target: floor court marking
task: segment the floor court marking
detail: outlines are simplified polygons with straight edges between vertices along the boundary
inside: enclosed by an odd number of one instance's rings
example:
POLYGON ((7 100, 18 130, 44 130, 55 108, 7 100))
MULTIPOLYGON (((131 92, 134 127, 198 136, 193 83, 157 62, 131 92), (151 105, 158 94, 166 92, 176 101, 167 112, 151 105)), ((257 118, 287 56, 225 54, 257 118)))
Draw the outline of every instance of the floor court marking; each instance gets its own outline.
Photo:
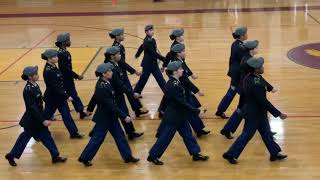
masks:
POLYGON ((12 63, 3 70, 0 72, 0 76, 13 66, 15 64, 20 61, 20 60, 34 49, 48 38, 53 34, 56 32, 54 31, 52 31, 43 38, 36 44, 30 49, 23 54, 19 57, 12 63))
POLYGON ((123 11, 101 12, 65 12, 43 13, 6 13, 0 14, 0 18, 15 18, 38 17, 54 17, 77 16, 110 16, 133 15, 149 15, 172 14, 188 14, 211 13, 215 13, 250 12, 263 12, 286 11, 296 11, 315 10, 320 10, 320 5, 314 5, 312 6, 299 6, 293 7, 295 6, 273 7, 250 8, 240 8, 236 9, 232 7, 233 8, 219 8, 201 9, 179 10, 158 10, 148 11, 144 10, 140 11, 123 11))

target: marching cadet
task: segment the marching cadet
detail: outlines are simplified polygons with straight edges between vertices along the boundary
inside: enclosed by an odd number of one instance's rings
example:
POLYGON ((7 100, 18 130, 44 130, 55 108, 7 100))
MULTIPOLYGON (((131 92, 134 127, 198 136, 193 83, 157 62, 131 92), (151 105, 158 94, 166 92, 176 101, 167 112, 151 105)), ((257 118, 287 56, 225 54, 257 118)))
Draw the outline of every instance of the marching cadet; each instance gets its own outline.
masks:
POLYGON ((41 56, 43 60, 47 60, 44 70, 43 75, 46 86, 46 90, 44 96, 45 105, 44 114, 45 119, 51 119, 57 109, 58 109, 61 114, 63 121, 65 125, 68 130, 71 139, 81 139, 84 137, 78 131, 78 129, 70 113, 70 110, 67 101, 73 101, 73 98, 67 94, 64 88, 63 83, 63 78, 62 74, 56 65, 58 62, 58 51, 54 49, 47 49, 41 56))
POLYGON ((193 156, 193 161, 205 161, 209 159, 208 155, 207 157, 200 154, 200 148, 196 140, 192 135, 192 132, 189 124, 187 120, 190 113, 199 116, 201 119, 204 115, 204 111, 197 108, 192 107, 186 100, 185 91, 183 86, 179 80, 183 75, 182 61, 173 61, 168 64, 166 72, 170 78, 167 83, 165 87, 165 96, 167 100, 167 106, 162 120, 164 124, 163 128, 158 139, 149 152, 148 161, 153 163, 156 165, 164 165, 159 159, 163 154, 170 143, 176 132, 178 131, 184 142, 189 152, 189 154, 193 156))
MULTIPOLYGON (((151 74, 153 75, 161 89, 164 91, 165 81, 159 68, 157 60, 160 59, 158 60, 164 61, 166 57, 164 57, 157 52, 157 46, 156 41, 153 37, 154 33, 154 29, 153 25, 146 25, 145 30, 146 36, 143 43, 143 47, 144 55, 141 65, 143 69, 142 74, 134 89, 134 92, 139 93, 141 96, 141 93, 147 82, 151 74)), ((139 55, 139 50, 141 54, 141 45, 136 55, 136 59, 139 55)))
POLYGON ((141 103, 138 99, 132 97, 133 91, 133 89, 130 81, 128 77, 127 72, 131 74, 136 74, 137 76, 141 76, 141 72, 136 70, 128 64, 126 63, 125 48, 121 43, 124 41, 124 29, 122 28, 115 28, 117 29, 113 29, 111 33, 109 33, 110 38, 115 40, 114 41, 112 45, 112 46, 116 46, 120 48, 121 58, 121 59, 118 63, 123 72, 123 81, 126 87, 130 90, 130 94, 126 94, 127 97, 130 104, 132 108, 135 113, 136 117, 140 117, 140 115, 143 115, 148 113, 150 111, 146 110, 141 110, 143 107, 141 103))
POLYGON ((72 103, 76 111, 79 115, 80 119, 84 119, 87 115, 84 111, 84 107, 82 102, 77 93, 74 81, 74 79, 82 80, 84 76, 78 74, 73 71, 72 66, 72 58, 70 52, 66 49, 71 46, 70 35, 69 33, 62 33, 57 36, 57 40, 56 45, 59 49, 58 54, 59 62, 58 60, 59 70, 61 71, 63 78, 63 85, 68 95, 70 95, 73 99, 72 103))
POLYGON ((25 148, 32 137, 41 141, 45 147, 49 150, 52 158, 52 163, 63 163, 68 159, 64 157, 61 157, 54 141, 48 128, 51 124, 51 120, 47 120, 43 115, 43 99, 41 90, 36 82, 39 78, 38 73, 38 66, 29 66, 24 68, 22 76, 21 76, 23 80, 27 81, 23 92, 23 96, 25 104, 26 110, 19 124, 25 129, 19 136, 13 148, 5 157, 8 161, 11 166, 17 166, 14 158, 20 159, 21 156, 25 148))
POLYGON ((241 61, 240 66, 240 78, 238 88, 238 92, 240 96, 239 102, 237 108, 233 113, 223 128, 220 132, 223 135, 228 139, 232 139, 233 138, 232 133, 234 133, 237 129, 240 124, 245 112, 244 113, 242 108, 245 103, 245 99, 243 91, 243 80, 246 75, 253 70, 252 69, 246 62, 249 59, 253 57, 258 53, 258 49, 259 41, 256 40, 252 41, 247 41, 242 44, 244 50, 243 53, 244 55, 241 61))
POLYGON ((248 39, 247 28, 245 27, 238 27, 232 35, 235 40, 232 45, 231 48, 231 53, 229 61, 229 68, 228 75, 231 79, 231 84, 226 94, 221 101, 219 105, 215 114, 217 116, 222 118, 223 119, 228 119, 228 118, 225 114, 225 112, 231 103, 235 96, 237 92, 237 88, 239 83, 240 73, 240 63, 243 56, 241 45, 242 45, 244 41, 248 39))
POLYGON ((268 85, 262 76, 264 72, 264 66, 263 68, 264 60, 262 57, 258 58, 253 57, 248 60, 247 63, 253 70, 246 76, 243 83, 245 88, 243 89, 246 99, 246 103, 244 107, 246 113, 245 116, 245 123, 243 131, 241 135, 237 139, 227 152, 223 154, 223 158, 228 161, 232 164, 237 164, 237 160, 243 150, 247 144, 255 134, 256 130, 258 130, 270 154, 270 161, 282 160, 288 157, 280 153, 281 149, 277 143, 275 142, 271 133, 270 127, 268 119, 267 112, 269 112, 275 117, 279 117, 282 119, 286 119, 287 115, 282 113, 278 110, 270 103, 266 97, 266 93, 268 85))
POLYGON ((115 92, 110 82, 112 78, 113 74, 112 70, 114 66, 110 63, 103 63, 97 67, 96 71, 96 75, 99 79, 96 84, 96 87, 94 95, 96 98, 97 106, 98 106, 93 118, 96 123, 94 132, 89 142, 82 153, 78 160, 86 166, 90 166, 93 164, 91 162, 104 140, 109 130, 114 139, 116 143, 123 160, 127 163, 135 163, 139 161, 139 159, 133 157, 130 148, 120 124, 119 123, 118 118, 125 120, 129 124, 132 120, 127 114, 121 111, 118 107, 116 103, 115 96, 115 92))
MULTIPOLYGON (((193 74, 189 67, 187 65, 185 61, 185 45, 179 43, 174 45, 171 49, 172 59, 171 61, 177 61, 182 63, 183 72, 183 76, 180 77, 179 80, 184 88, 185 90, 186 101, 192 106, 195 108, 199 108, 202 106, 201 105, 193 93, 200 95, 198 96, 203 96, 204 94, 190 81, 188 77, 189 77, 193 74), (196 104, 195 102, 193 99, 196 99, 196 104)), ((197 135, 197 137, 202 137, 200 136, 206 135, 210 133, 210 131, 208 131, 204 130, 205 126, 202 120, 202 119, 195 115, 191 114, 190 115, 188 119, 188 120, 192 128, 193 128, 197 135)), ((161 131, 163 124, 160 123, 160 125, 158 131, 158 137, 161 132, 161 131)), ((162 102, 166 101, 164 97, 162 102)), ((165 110, 165 108, 163 108, 163 113, 165 110)), ((167 105, 162 105, 165 106, 167 105)))
MULTIPOLYGON (((115 91, 115 96, 118 107, 122 111, 128 116, 129 116, 129 112, 126 103, 125 99, 124 94, 125 93, 133 98, 139 99, 140 95, 136 93, 135 93, 129 89, 126 85, 123 80, 124 78, 124 74, 122 68, 121 70, 118 63, 121 59, 120 48, 117 46, 111 46, 113 47, 107 49, 105 55, 105 63, 110 63, 114 66, 112 79, 111 78, 110 82, 115 91)), ((132 122, 125 122, 122 118, 121 120, 122 124, 127 134, 129 139, 132 140, 136 138, 140 137, 145 133, 140 133, 136 132, 134 126, 132 122)), ((95 96, 93 96, 90 101, 88 106, 88 110, 89 112, 93 112, 94 107, 96 103, 93 101, 97 101, 95 96)), ((95 130, 94 128, 93 131, 95 130)))

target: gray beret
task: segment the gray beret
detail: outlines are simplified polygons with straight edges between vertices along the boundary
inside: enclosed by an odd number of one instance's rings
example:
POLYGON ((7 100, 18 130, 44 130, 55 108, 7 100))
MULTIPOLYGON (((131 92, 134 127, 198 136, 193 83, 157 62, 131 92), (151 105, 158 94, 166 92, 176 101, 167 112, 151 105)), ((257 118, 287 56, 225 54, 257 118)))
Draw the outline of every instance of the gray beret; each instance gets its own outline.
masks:
POLYGON ((112 65, 109 61, 108 63, 104 63, 97 66, 96 71, 96 72, 104 74, 102 73, 104 73, 113 69, 114 68, 113 63, 112 65))
POLYGON ((242 36, 246 34, 247 32, 247 27, 239 27, 235 30, 234 34, 240 36, 242 36))
POLYGON ((264 63, 264 58, 260 57, 253 57, 249 59, 246 63, 251 67, 255 69, 258 69, 262 67, 264 63))
POLYGON ((109 54, 113 55, 118 53, 119 51, 120 53, 120 48, 117 46, 113 46, 109 48, 106 50, 107 55, 108 54, 109 54))
POLYGON ((110 34, 114 36, 118 36, 124 33, 124 28, 116 28, 112 30, 110 34))
POLYGON ((246 48, 247 49, 252 49, 256 48, 259 44, 259 41, 257 40, 253 40, 255 41, 247 41, 242 44, 242 46, 246 48))
POLYGON ((149 24, 145 26, 145 31, 146 31, 150 30, 154 28, 152 24, 149 24))
POLYGON ((28 76, 32 76, 38 74, 38 66, 29 66, 25 67, 23 71, 23 75, 28 76))
POLYGON ((175 71, 179 69, 181 66, 182 68, 182 62, 180 61, 173 61, 169 62, 169 64, 167 65, 167 69, 171 71, 175 71))
POLYGON ((46 57, 47 59, 44 60, 50 59, 54 57, 57 57, 58 53, 59 52, 55 49, 46 49, 44 53, 42 53, 42 56, 46 57))
POLYGON ((183 35, 184 33, 184 29, 180 28, 178 29, 174 29, 171 34, 172 35, 176 37, 179 37, 183 35))
POLYGON ((70 39, 70 33, 66 32, 62 33, 57 36, 57 42, 64 43, 69 41, 70 39))
POLYGON ((175 45, 171 48, 172 53, 173 52, 178 53, 182 52, 185 48, 185 45, 183 44, 177 44, 175 45))

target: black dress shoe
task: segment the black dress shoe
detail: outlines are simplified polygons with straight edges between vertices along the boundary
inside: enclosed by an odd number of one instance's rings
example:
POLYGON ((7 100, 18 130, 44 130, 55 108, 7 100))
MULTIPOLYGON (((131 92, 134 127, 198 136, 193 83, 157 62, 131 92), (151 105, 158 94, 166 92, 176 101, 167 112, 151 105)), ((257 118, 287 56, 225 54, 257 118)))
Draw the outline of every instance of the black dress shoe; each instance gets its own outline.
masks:
POLYGON ((10 154, 6 154, 5 159, 7 159, 10 165, 14 167, 17 166, 16 161, 15 163, 14 156, 13 158, 10 154))
POLYGON ((70 136, 70 139, 81 139, 85 136, 77 132, 76 134, 70 136))
POLYGON ((140 111, 136 111, 135 114, 136 117, 140 117, 142 115, 148 114, 149 112, 149 110, 144 111, 138 110, 140 111))
POLYGON ((286 155, 284 155, 280 153, 276 154, 278 155, 274 155, 270 157, 270 161, 274 161, 286 159, 288 156, 286 155))
POLYGON ((88 116, 85 112, 83 112, 83 111, 79 113, 80 119, 83 119, 88 116))
POLYGON ((193 155, 193 161, 207 161, 209 158, 209 156, 206 156, 199 154, 195 155, 193 155))
POLYGON ((223 154, 223 158, 227 160, 230 164, 238 164, 238 163, 237 159, 234 158, 226 154, 223 154))
POLYGON ((66 162, 67 160, 67 158, 65 157, 61 157, 60 156, 53 158, 52 161, 53 164, 62 163, 66 162))
POLYGON ((154 159, 149 156, 147 159, 147 161, 151 162, 156 165, 163 165, 164 163, 157 158, 154 159))
POLYGON ((140 159, 138 158, 136 158, 132 156, 124 161, 126 162, 124 163, 136 163, 140 161, 140 159))
POLYGON ((197 132, 196 133, 198 138, 200 138, 202 136, 210 134, 211 131, 207 131, 202 129, 203 130, 201 130, 197 132))
POLYGON ((92 165, 91 161, 81 159, 80 157, 78 160, 78 161, 82 163, 87 167, 93 166, 92 165))
POLYGON ((215 114, 217 116, 223 119, 227 119, 230 118, 226 116, 225 113, 221 112, 223 113, 217 111, 215 114))
POLYGON ((144 135, 144 133, 138 133, 135 132, 128 134, 128 138, 131 140, 133 140, 144 135))
POLYGON ((227 131, 223 129, 220 131, 221 136, 222 135, 223 135, 228 139, 233 139, 234 138, 231 133, 232 132, 227 131))

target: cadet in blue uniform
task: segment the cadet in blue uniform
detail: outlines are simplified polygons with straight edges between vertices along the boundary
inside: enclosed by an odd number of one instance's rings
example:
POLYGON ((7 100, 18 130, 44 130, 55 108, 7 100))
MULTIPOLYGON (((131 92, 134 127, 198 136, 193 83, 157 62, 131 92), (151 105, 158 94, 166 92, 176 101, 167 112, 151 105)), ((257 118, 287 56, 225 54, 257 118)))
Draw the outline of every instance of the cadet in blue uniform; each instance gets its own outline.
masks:
POLYGON ((246 27, 240 27, 238 28, 237 28, 233 34, 232 33, 234 39, 236 39, 233 43, 231 47, 231 53, 229 62, 229 66, 228 75, 231 79, 231 84, 226 94, 221 101, 219 105, 215 114, 215 115, 220 117, 223 119, 228 119, 228 118, 225 114, 225 112, 231 103, 237 92, 237 88, 239 84, 240 74, 240 63, 243 56, 241 44, 242 46, 243 42, 243 41, 247 40, 248 36, 246 27))
POLYGON ((115 97, 115 93, 109 81, 111 81, 113 74, 112 68, 115 67, 110 63, 105 63, 98 66, 96 70, 96 76, 100 78, 97 83, 94 95, 96 98, 97 105, 97 109, 92 119, 96 122, 95 131, 94 130, 92 137, 79 158, 79 162, 81 162, 86 166, 92 166, 91 162, 104 140, 109 130, 114 139, 116 143, 121 155, 123 160, 127 163, 135 163, 139 161, 139 159, 133 157, 130 148, 120 124, 118 118, 123 119, 128 123, 131 123, 131 118, 125 113, 121 111, 118 107, 116 103, 115 97))
POLYGON ((13 148, 5 157, 8 161, 11 166, 17 166, 14 158, 20 159, 21 156, 25 148, 32 137, 41 141, 45 147, 49 150, 52 158, 52 163, 61 163, 66 162, 67 158, 59 156, 59 152, 48 128, 51 124, 51 120, 46 120, 43 115, 43 99, 41 91, 37 83, 35 82, 39 80, 38 71, 38 67, 29 66, 23 70, 22 79, 27 81, 23 92, 23 96, 25 104, 26 110, 19 124, 25 129, 19 136, 13 148))
POLYGON ((72 103, 77 113, 79 113, 80 119, 84 119, 87 115, 84 111, 84 107, 82 102, 77 93, 74 81, 74 79, 82 80, 83 76, 79 75, 73 71, 72 66, 72 60, 71 55, 67 49, 67 48, 71 46, 70 35, 69 33, 62 33, 57 36, 57 40, 56 45, 59 49, 58 54, 59 61, 58 62, 59 66, 59 70, 61 71, 63 78, 63 84, 64 88, 69 96, 71 96, 73 99, 72 103))
MULTIPOLYGON (((192 106, 195 108, 199 108, 202 106, 201 105, 196 98, 193 93, 201 95, 205 95, 189 80, 188 76, 189 77, 193 74, 190 69, 187 65, 185 61, 185 45, 183 44, 178 43, 173 46, 171 50, 171 56, 172 60, 170 61, 177 61, 182 63, 183 72, 183 76, 179 78, 179 80, 184 88, 185 90, 186 101, 192 106), (196 103, 191 99, 195 99, 197 103, 196 103)), ((198 137, 209 134, 211 132, 209 131, 204 130, 205 126, 202 120, 198 116, 191 114, 190 115, 188 119, 188 120, 198 137)), ((161 131, 163 124, 164 123, 160 123, 160 125, 158 129, 158 137, 161 132, 161 131)), ((164 106, 163 111, 164 112, 166 106, 164 102, 166 101, 166 98, 163 98, 161 105, 164 106)))
POLYGON ((282 113, 278 110, 270 103, 266 97, 266 92, 268 88, 268 85, 261 75, 264 71, 263 64, 265 59, 261 58, 257 58, 253 57, 248 60, 247 64, 254 70, 245 77, 243 84, 244 88, 243 90, 246 98, 246 103, 244 107, 246 113, 245 116, 245 123, 243 131, 241 135, 237 139, 227 152, 223 154, 223 158, 228 161, 232 164, 236 164, 238 158, 243 150, 247 144, 255 134, 256 130, 258 130, 270 154, 270 161, 273 161, 285 159, 288 156, 280 154, 281 149, 277 143, 275 142, 271 133, 270 127, 268 119, 267 112, 269 112, 275 117, 279 117, 282 119, 286 119, 287 115, 282 113))
MULTIPOLYGON (((158 59, 164 62, 165 58, 157 52, 157 46, 156 41, 153 37, 154 33, 153 25, 146 25, 145 30, 146 36, 144 40, 143 45, 144 56, 141 65, 142 69, 143 67, 142 74, 134 89, 134 92, 141 94, 142 91, 146 84, 148 80, 150 75, 152 74, 156 80, 160 88, 164 91, 165 81, 159 68, 158 63, 158 59)), ((141 54, 141 47, 140 47, 137 53, 138 54, 139 50, 141 54)), ((136 55, 137 59, 138 55, 136 55)))
POLYGON ((111 33, 109 33, 110 38, 114 39, 112 46, 116 46, 120 48, 121 58, 121 59, 118 63, 123 72, 123 81, 126 86, 130 92, 130 94, 126 94, 127 97, 130 104, 132 108, 135 113, 136 117, 140 117, 140 115, 143 115, 148 113, 150 111, 146 110, 142 110, 143 107, 141 103, 138 99, 132 97, 133 91, 133 89, 127 74, 128 71, 131 74, 136 74, 137 76, 141 76, 141 72, 136 70, 128 64, 126 62, 125 49, 121 42, 124 41, 124 29, 122 28, 115 28, 117 29, 113 29, 111 33))
POLYGON ((228 121, 220 132, 223 135, 227 137, 225 138, 231 139, 233 138, 232 133, 234 133, 237 129, 240 124, 242 119, 245 112, 244 113, 242 108, 245 103, 245 99, 243 91, 243 80, 246 75, 253 70, 252 69, 246 62, 251 58, 258 53, 258 48, 259 42, 256 40, 253 41, 247 41, 242 44, 244 50, 243 53, 244 55, 241 61, 240 66, 240 78, 238 88, 238 92, 240 96, 239 102, 237 108, 233 113, 228 121))
POLYGON ((151 149, 148 156, 147 160, 157 165, 164 165, 159 159, 163 154, 170 143, 176 132, 178 131, 184 142, 189 152, 189 154, 193 156, 193 161, 205 161, 209 159, 209 156, 204 156, 200 154, 200 148, 196 140, 192 135, 191 129, 187 119, 190 117, 190 113, 201 118, 204 116, 204 111, 197 108, 192 107, 186 100, 185 91, 183 86, 179 80, 183 75, 182 61, 175 61, 169 63, 166 71, 170 78, 167 83, 165 87, 165 96, 167 100, 167 106, 162 120, 164 124, 159 137, 156 142, 151 149))
POLYGON ((63 78, 62 74, 56 65, 58 62, 58 52, 54 49, 47 49, 42 55, 42 59, 47 61, 46 66, 45 64, 43 75, 46 86, 46 90, 44 96, 45 106, 44 115, 45 119, 51 119, 57 109, 58 109, 61 114, 63 121, 65 125, 68 130, 71 139, 80 139, 84 136, 78 132, 78 129, 74 121, 71 116, 69 107, 67 101, 67 100, 72 102, 73 98, 67 94, 63 86, 63 78))
MULTIPOLYGON (((129 116, 129 112, 126 103, 125 99, 124 94, 125 93, 130 96, 133 96, 130 98, 139 98, 140 95, 131 91, 129 87, 128 88, 124 82, 124 78, 125 79, 123 71, 120 67, 118 63, 121 59, 120 48, 117 46, 111 46, 113 47, 107 49, 105 55, 105 63, 109 62, 114 65, 113 72, 114 74, 111 79, 110 82, 115 91, 116 103, 117 101, 118 108, 122 110, 128 116, 129 116)), ((121 120, 123 126, 125 130, 128 135, 128 138, 132 140, 139 137, 143 135, 145 133, 140 133, 136 132, 133 123, 131 122, 128 123, 123 120, 121 120)), ((96 99, 93 95, 93 97, 90 101, 88 107, 88 111, 93 112, 95 104, 96 99)))

